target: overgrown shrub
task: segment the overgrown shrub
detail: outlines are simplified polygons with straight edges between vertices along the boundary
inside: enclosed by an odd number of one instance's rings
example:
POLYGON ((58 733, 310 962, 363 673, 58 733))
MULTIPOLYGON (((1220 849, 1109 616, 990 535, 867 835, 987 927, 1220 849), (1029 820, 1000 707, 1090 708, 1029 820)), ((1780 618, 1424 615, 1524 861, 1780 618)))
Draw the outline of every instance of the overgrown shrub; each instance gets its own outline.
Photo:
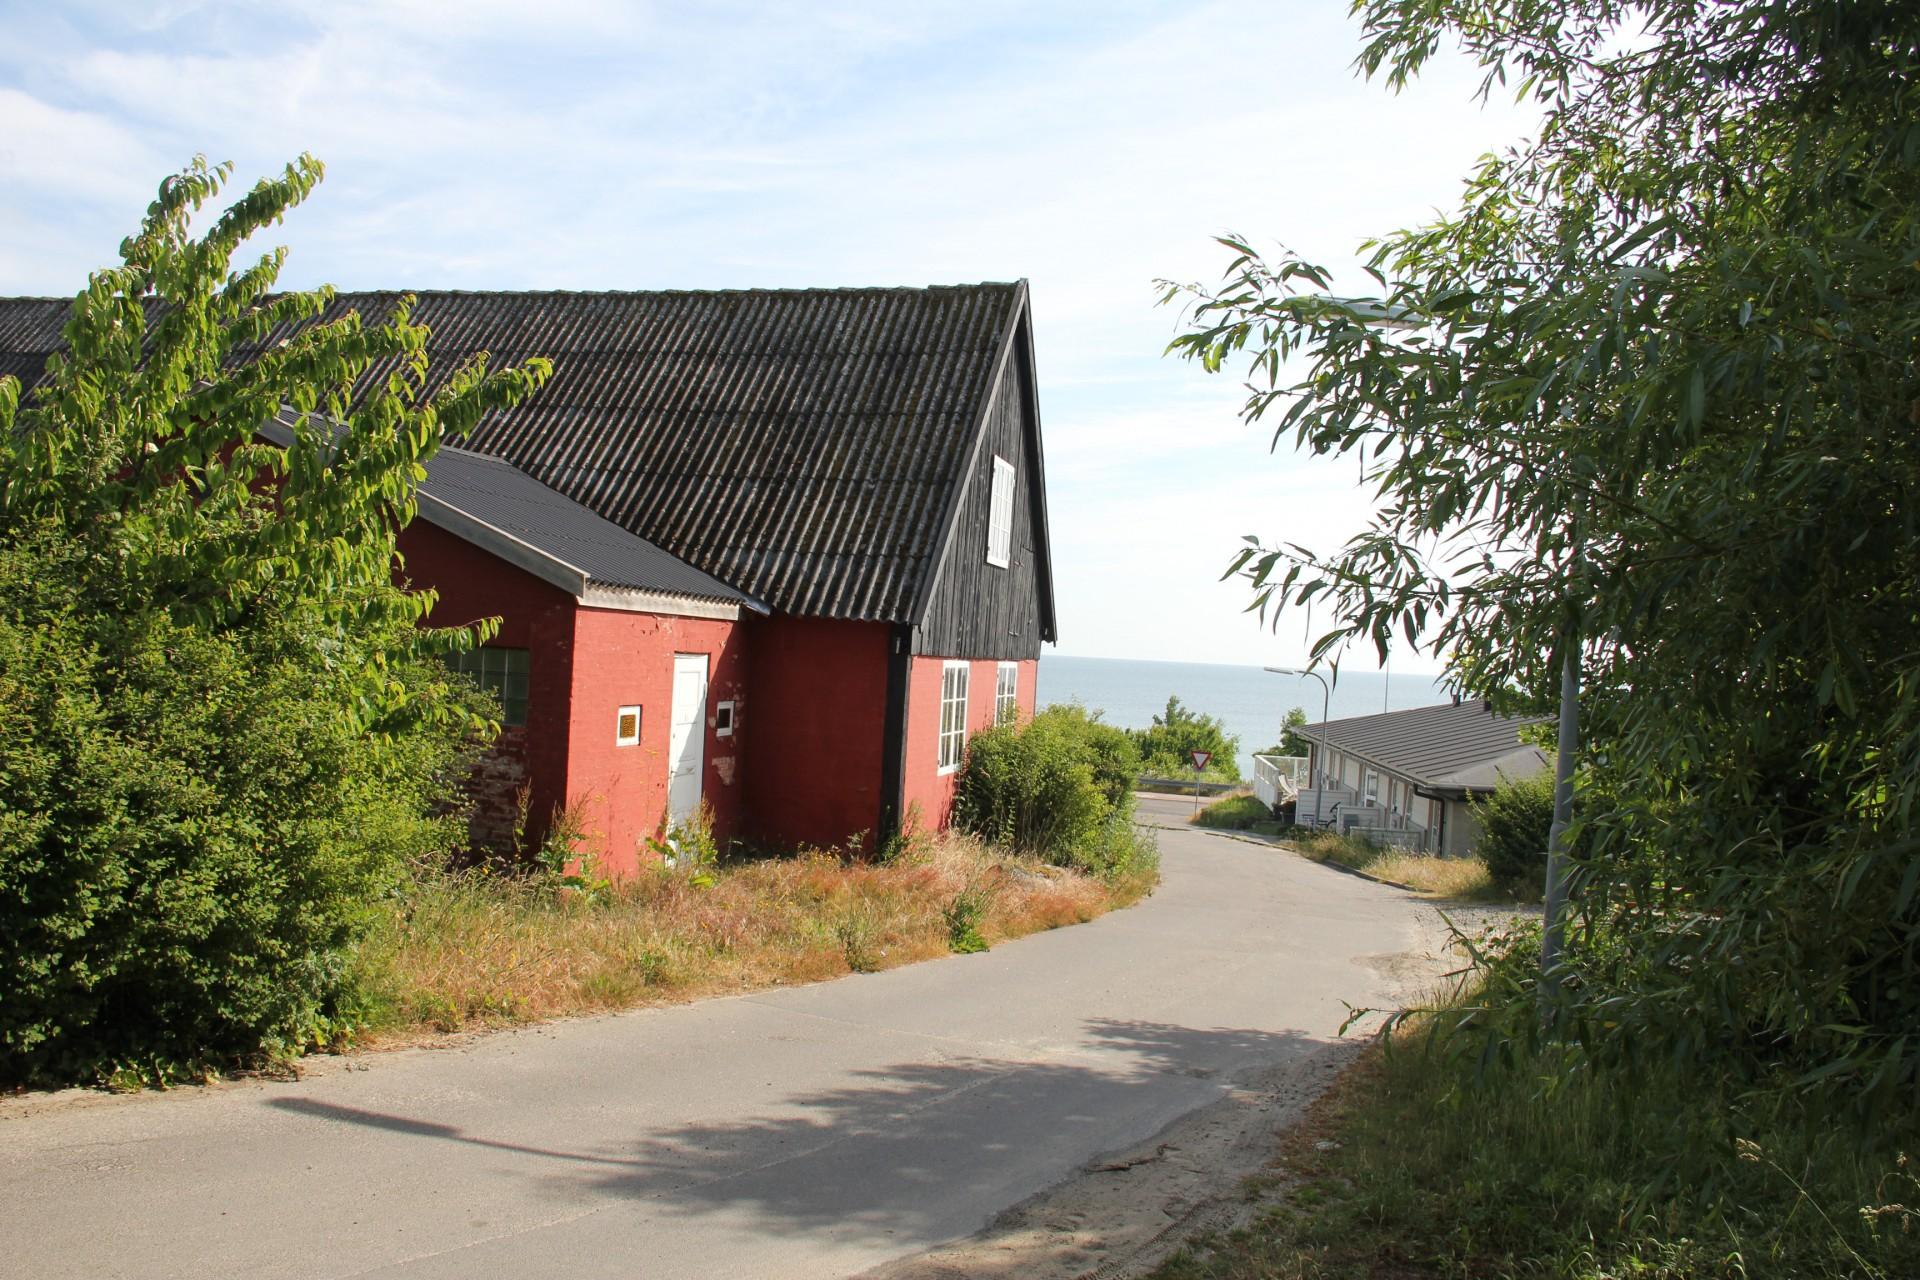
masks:
POLYGON ((1486 798, 1472 800, 1469 807, 1483 829, 1474 851, 1486 864, 1494 883, 1509 888, 1523 888, 1538 892, 1544 885, 1548 837, 1552 818, 1554 783, 1551 773, 1543 773, 1524 780, 1505 782, 1486 798))
POLYGON ((1050 705, 1035 717, 1036 722, 1057 726, 1060 731, 1077 740, 1088 756, 1096 784, 1110 804, 1119 807, 1129 804, 1134 787, 1141 772, 1141 756, 1133 736, 1126 730, 1103 721, 1099 710, 1090 711, 1077 703, 1050 705))
POLYGON ((990 842, 1063 865, 1110 875, 1127 874, 1155 856, 1149 841, 1131 825, 1131 773, 1124 750, 1115 745, 1112 729, 1078 709, 1051 708, 1024 725, 1002 725, 973 736, 958 780, 954 803, 954 821, 990 842))
MULTIPOLYGON (((359 733, 337 709, 352 682, 295 630, 267 624, 243 634, 214 635, 170 621, 164 613, 105 620, 82 609, 63 558, 0 545, 0 1082, 25 1083, 107 1079, 159 1082, 207 1064, 297 1051, 330 1038, 353 1013, 345 951, 411 862, 437 856, 459 838, 461 823, 435 814, 457 768, 458 738, 441 732, 359 733)), ((422 696, 447 677, 435 664, 416 664, 391 673, 422 696)))
POLYGON ((1095 780, 1091 759, 1082 742, 1055 722, 1036 720, 1025 725, 1000 725, 972 737, 956 788, 954 815, 959 824, 997 845, 1062 861, 1073 851, 1091 843, 1112 809, 1095 780))
POLYGON ((423 335, 401 301, 387 318, 319 320, 330 292, 273 292, 284 250, 243 265, 230 261, 242 243, 275 224, 320 181, 320 165, 305 157, 213 218, 195 218, 229 174, 199 161, 166 180, 117 264, 93 273, 65 318, 62 346, 31 389, 0 376, 0 1083, 162 1079, 216 1065, 292 1052, 329 1037, 352 1012, 348 949, 407 861, 443 851, 460 825, 449 815, 457 757, 487 722, 474 693, 439 661, 486 638, 489 625, 445 630, 422 626, 433 597, 394 584, 395 535, 416 511, 418 478, 441 441, 540 386, 546 364, 489 373, 483 356, 430 382, 423 335), (287 443, 260 438, 271 419, 288 427, 287 443))
POLYGON ((1272 821, 1274 816, 1270 807, 1253 795, 1230 795, 1210 803, 1195 816, 1194 822, 1201 826, 1215 829, 1250 830, 1256 823, 1272 821))

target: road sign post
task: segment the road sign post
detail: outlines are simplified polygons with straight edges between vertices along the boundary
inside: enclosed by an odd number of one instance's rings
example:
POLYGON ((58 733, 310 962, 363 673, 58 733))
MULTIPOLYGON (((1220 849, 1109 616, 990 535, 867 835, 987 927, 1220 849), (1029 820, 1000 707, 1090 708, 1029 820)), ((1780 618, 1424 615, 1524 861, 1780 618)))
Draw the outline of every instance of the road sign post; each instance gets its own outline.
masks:
POLYGON ((1196 772, 1195 805, 1195 816, 1199 815, 1201 794, 1199 784, 1212 757, 1212 753, 1204 750, 1194 750, 1189 754, 1196 772))

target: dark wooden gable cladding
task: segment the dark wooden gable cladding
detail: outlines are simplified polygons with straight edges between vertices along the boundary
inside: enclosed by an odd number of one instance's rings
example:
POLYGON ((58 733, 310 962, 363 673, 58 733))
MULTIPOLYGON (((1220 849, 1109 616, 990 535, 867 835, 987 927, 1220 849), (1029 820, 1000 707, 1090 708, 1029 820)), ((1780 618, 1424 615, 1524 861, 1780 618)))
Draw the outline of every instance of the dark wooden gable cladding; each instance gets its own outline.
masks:
POLYGON ((952 527, 913 638, 913 652, 921 655, 1012 660, 1038 659, 1042 642, 1055 640, 1051 570, 1030 319, 1023 303, 1004 361, 999 368, 983 426, 958 497, 952 527), (1009 563, 1001 568, 987 559, 994 461, 998 456, 1014 466, 1013 516, 1009 563))

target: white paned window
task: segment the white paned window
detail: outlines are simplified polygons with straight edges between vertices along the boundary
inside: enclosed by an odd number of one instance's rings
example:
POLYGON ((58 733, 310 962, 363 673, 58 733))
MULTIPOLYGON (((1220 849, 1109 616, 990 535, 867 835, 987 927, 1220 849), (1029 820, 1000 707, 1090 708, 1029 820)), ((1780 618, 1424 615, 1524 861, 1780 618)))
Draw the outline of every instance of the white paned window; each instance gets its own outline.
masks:
POLYGON ((989 527, 986 557, 989 564, 1003 568, 1009 566, 1011 549, 1016 472, 1013 464, 1000 457, 994 456, 990 500, 989 527))
POLYGON ((1018 714, 1018 664, 1013 662, 1003 662, 998 665, 995 708, 995 721, 999 724, 1011 723, 1018 714))
POLYGON ((1379 792, 1380 776, 1378 772, 1372 769, 1364 769, 1364 795, 1366 802, 1369 806, 1377 806, 1379 802, 1379 792))
POLYGON ((939 771, 947 774, 958 769, 963 759, 967 733, 968 696, 970 669, 968 662, 950 662, 945 663, 943 673, 938 752, 939 771))

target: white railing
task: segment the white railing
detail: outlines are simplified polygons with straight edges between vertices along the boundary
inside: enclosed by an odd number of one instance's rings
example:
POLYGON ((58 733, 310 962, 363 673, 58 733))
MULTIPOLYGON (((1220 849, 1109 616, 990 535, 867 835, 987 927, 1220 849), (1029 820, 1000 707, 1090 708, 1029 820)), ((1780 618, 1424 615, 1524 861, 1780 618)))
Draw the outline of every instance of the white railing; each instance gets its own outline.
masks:
POLYGON ((1329 780, 1317 786, 1311 779, 1303 779, 1298 790, 1295 814, 1295 824, 1306 826, 1331 826, 1340 822, 1343 814, 1354 812, 1364 807, 1355 792, 1345 785, 1329 780))
POLYGON ((1304 757, 1256 754, 1254 758, 1254 791, 1256 796, 1271 809, 1277 809, 1283 804, 1295 800, 1307 775, 1308 759, 1304 757))

